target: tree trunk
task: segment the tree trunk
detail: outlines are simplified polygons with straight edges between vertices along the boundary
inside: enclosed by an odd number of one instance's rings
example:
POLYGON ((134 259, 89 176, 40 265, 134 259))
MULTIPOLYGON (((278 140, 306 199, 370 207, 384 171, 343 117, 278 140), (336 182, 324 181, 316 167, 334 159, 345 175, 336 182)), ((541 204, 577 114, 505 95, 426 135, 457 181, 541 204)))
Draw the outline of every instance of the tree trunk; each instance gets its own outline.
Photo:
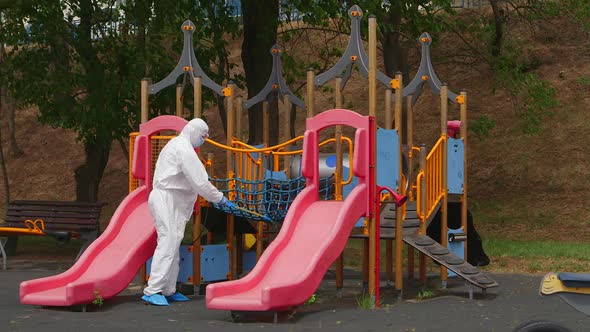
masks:
MULTIPOLYGON (((272 57, 270 53, 271 47, 276 43, 278 22, 279 2, 275 0, 241 0, 241 5, 243 14, 244 36, 241 55, 245 73, 248 90, 248 98, 252 98, 261 91, 268 79, 272 69, 272 57)), ((260 144, 263 138, 262 117, 262 106, 259 104, 248 109, 249 137, 248 144, 260 144)), ((271 128, 270 132, 278 132, 278 121, 271 121, 271 128)))
POLYGON ((385 66, 386 75, 393 78, 396 72, 401 72, 406 81, 408 78, 409 72, 407 56, 408 51, 401 39, 401 22, 402 18, 399 10, 397 7, 399 2, 394 2, 389 12, 385 13, 383 19, 383 25, 388 28, 383 33, 382 43, 384 64, 385 66))
POLYGON ((22 150, 18 145, 16 138, 15 114, 16 104, 14 99, 10 91, 6 90, 4 95, 2 99, 2 106, 8 114, 8 140, 11 154, 15 157, 19 157, 24 154, 22 150))
POLYGON ((118 138, 117 140, 126 159, 127 163, 129 163, 129 152, 128 145, 129 147, 129 142, 125 142, 122 138, 118 138))
POLYGON ((86 159, 85 164, 81 165, 75 170, 76 188, 76 200, 86 202, 94 202, 98 201, 99 185, 108 161, 110 152, 111 142, 106 142, 89 144, 85 144, 85 151, 86 159))
MULTIPOLYGON (((79 37, 76 44, 76 50, 81 56, 82 65, 87 74, 87 80, 86 85, 88 92, 87 100, 88 102, 89 112, 99 112, 99 108, 104 113, 109 112, 108 107, 104 102, 103 97, 106 95, 105 90, 105 70, 93 45, 91 35, 92 20, 95 8, 91 0, 80 1, 80 12, 79 37)), ((75 172, 76 184, 76 197, 78 201, 85 201, 96 202, 98 198, 99 185, 109 158, 112 140, 112 134, 108 128, 103 128, 96 126, 94 137, 88 137, 84 140, 86 160, 84 164, 78 167, 75 172)))
MULTIPOLYGON (((383 51, 383 56, 386 75, 394 79, 396 72, 401 72, 404 81, 404 85, 408 83, 411 77, 409 77, 408 54, 408 49, 403 43, 401 37, 401 27, 402 19, 400 6, 402 2, 396 1, 392 3, 392 8, 384 15, 383 22, 386 29, 383 33, 382 45, 383 51)), ((404 144, 407 140, 405 133, 407 132, 407 116, 405 104, 405 99, 402 102, 402 137, 399 137, 404 144)))
POLYGON ((2 137, 1 126, 0 128, 0 161, 2 170, 3 178, 3 183, 5 194, 5 207, 7 207, 10 201, 9 179, 7 170, 6 161, 4 157, 3 147, 1 143, 2 141, 2 137))
MULTIPOLYGON (((16 104, 12 94, 7 87, 1 85, 0 90, 1 99, 0 102, 0 106, 8 115, 8 128, 9 132, 8 136, 8 140, 11 153, 14 157, 19 157, 23 155, 23 152, 18 145, 16 140, 15 131, 15 114, 16 104)), ((7 57, 6 50, 4 44, 0 44, 0 62, 7 57)))
POLYGON ((504 23, 503 15, 504 15, 503 11, 498 5, 498 0, 490 0, 490 5, 492 9, 494 17, 494 26, 495 30, 494 37, 491 43, 491 53, 493 57, 498 57, 501 53, 503 39, 504 23))

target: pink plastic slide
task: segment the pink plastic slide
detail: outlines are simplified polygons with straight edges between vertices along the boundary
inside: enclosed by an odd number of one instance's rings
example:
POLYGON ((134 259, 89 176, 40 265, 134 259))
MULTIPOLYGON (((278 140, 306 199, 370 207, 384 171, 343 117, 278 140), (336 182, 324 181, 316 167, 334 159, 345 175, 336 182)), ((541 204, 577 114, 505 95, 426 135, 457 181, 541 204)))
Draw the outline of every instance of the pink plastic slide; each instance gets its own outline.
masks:
POLYGON ((66 306, 91 303, 98 294, 105 300, 115 296, 129 285, 142 264, 153 255, 156 245, 156 233, 153 219, 147 203, 152 184, 145 179, 151 179, 151 136, 163 130, 172 130, 181 131, 188 121, 174 116, 159 116, 140 126, 140 133, 135 142, 132 171, 134 177, 142 182, 142 185, 127 196, 118 207, 105 231, 86 250, 72 267, 62 274, 23 282, 20 286, 20 300, 22 304, 53 306, 66 306))
POLYGON ((284 310, 303 303, 315 292, 328 268, 344 249, 351 230, 358 219, 371 213, 374 209, 370 203, 376 197, 369 189, 374 183, 374 176, 369 167, 374 163, 373 135, 374 131, 374 123, 371 118, 346 110, 332 110, 321 113, 315 117, 307 120, 307 129, 305 134, 302 173, 307 179, 307 186, 296 198, 290 208, 277 237, 264 252, 254 269, 243 279, 207 285, 206 294, 206 306, 211 309, 250 311, 284 310), (360 181, 345 201, 320 201, 318 193, 318 133, 321 129, 337 124, 348 125, 357 128, 355 141, 354 164, 354 172, 360 181))
POLYGON ((133 279, 139 268, 154 252, 156 244, 156 234, 153 220, 149 211, 147 201, 149 191, 143 186, 134 191, 125 198, 114 214, 105 232, 91 244, 71 268, 65 272, 58 275, 23 282, 20 286, 20 300, 22 304, 53 306, 66 306, 91 303, 95 298, 95 292, 104 299, 113 297, 126 288, 133 279))

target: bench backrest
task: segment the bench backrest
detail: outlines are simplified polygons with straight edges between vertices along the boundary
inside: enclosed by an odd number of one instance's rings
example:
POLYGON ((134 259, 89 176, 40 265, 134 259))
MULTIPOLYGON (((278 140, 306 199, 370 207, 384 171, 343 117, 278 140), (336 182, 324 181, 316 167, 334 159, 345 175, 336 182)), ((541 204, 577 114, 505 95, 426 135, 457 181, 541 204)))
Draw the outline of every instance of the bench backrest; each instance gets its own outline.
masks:
POLYGON ((6 221, 10 227, 26 227, 23 222, 28 219, 31 220, 42 219, 46 229, 65 230, 94 230, 98 228, 98 224, 103 203, 78 202, 58 201, 30 201, 20 200, 11 202, 8 206, 7 211, 6 221))

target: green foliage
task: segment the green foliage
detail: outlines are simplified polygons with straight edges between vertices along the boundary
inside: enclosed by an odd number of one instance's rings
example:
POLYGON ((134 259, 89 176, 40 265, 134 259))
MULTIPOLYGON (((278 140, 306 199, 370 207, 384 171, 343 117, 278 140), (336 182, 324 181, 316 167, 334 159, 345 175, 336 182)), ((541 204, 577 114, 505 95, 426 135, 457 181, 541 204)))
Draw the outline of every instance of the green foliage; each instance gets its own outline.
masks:
POLYGON ((309 305, 313 304, 317 302, 317 297, 315 293, 309 298, 309 299, 305 301, 304 305, 309 305))
MULTIPOLYGON (((13 50, 3 65, 2 82, 10 87, 16 98, 26 104, 39 105, 41 121, 52 126, 75 130, 83 143, 106 142, 126 136, 139 123, 139 81, 146 75, 160 81, 174 68, 182 47, 181 23, 188 18, 194 18, 197 26, 194 36, 197 56, 203 68, 216 82, 226 78, 230 63, 222 71, 210 72, 210 65, 226 53, 227 41, 223 38, 213 38, 216 32, 237 34, 239 30, 237 19, 230 17, 226 5, 220 5, 224 1, 211 1, 199 7, 188 1, 151 1, 147 0, 129 1, 122 4, 108 0, 81 0, 66 2, 60 1, 36 2, 34 6, 17 4, 3 12, 4 19, 0 33, 0 42, 6 43, 13 50), (26 33, 22 17, 27 17, 31 33, 26 33)), ((168 113, 173 100, 174 89, 169 89, 151 99, 154 113, 168 113)))
POLYGON ((436 294, 433 290, 427 289, 423 289, 419 291, 416 298, 419 300, 424 300, 435 297, 436 295, 436 294))
POLYGON ((374 307, 374 297, 366 293, 361 294, 355 297, 355 298, 357 305, 360 309, 367 310, 373 309, 374 307))
POLYGON ((537 75, 528 73, 524 75, 523 83, 524 97, 523 105, 519 115, 522 121, 523 131, 526 134, 537 134, 540 130, 543 120, 546 119, 551 118, 554 114, 551 108, 558 106, 559 104, 556 98, 556 92, 549 82, 539 79, 537 75))
POLYGON ((564 258, 590 261, 588 254, 590 251, 590 244, 581 242, 561 242, 544 240, 534 241, 510 240, 491 237, 487 237, 482 241, 488 255, 493 256, 524 258, 538 258, 555 259, 564 258))
POLYGON ((495 128, 496 123, 485 114, 478 117, 474 122, 475 123, 470 124, 469 129, 480 141, 482 141, 489 136, 491 131, 495 128))
POLYGON ((590 86, 590 77, 588 77, 582 76, 584 77, 579 77, 576 79, 576 83, 583 86, 590 86))
POLYGON ((103 299, 100 295, 100 293, 98 290, 94 290, 93 293, 93 295, 94 299, 92 303, 100 308, 103 304, 103 299))
POLYGON ((516 41, 506 42, 500 56, 492 59, 492 64, 495 74, 496 84, 508 90, 512 97, 516 115, 520 119, 520 123, 523 133, 530 135, 536 134, 539 132, 543 122, 552 117, 553 113, 551 109, 559 105, 556 95, 555 88, 548 82, 541 79, 534 73, 530 72, 532 68, 538 67, 538 60, 533 56, 528 55, 516 41))

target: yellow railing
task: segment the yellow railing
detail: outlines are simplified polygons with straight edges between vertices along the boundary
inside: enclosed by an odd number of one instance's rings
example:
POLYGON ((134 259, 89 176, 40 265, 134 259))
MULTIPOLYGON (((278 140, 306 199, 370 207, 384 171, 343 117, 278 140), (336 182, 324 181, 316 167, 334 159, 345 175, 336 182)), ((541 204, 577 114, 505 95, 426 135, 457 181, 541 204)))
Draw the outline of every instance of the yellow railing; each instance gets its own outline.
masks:
POLYGON ((416 209, 417 215, 420 220, 425 220, 424 215, 421 209, 422 199, 423 201, 421 192, 422 191, 421 186, 422 182, 424 179, 424 172, 422 169, 418 174, 416 178, 416 209))
MULTIPOLYGON (((303 150, 286 151, 287 147, 303 139, 302 135, 285 142, 274 146, 262 148, 257 148, 240 141, 235 138, 231 141, 233 146, 229 146, 207 139, 208 143, 219 148, 226 151, 230 151, 237 166, 229 178, 237 177, 249 181, 258 181, 264 178, 265 167, 263 157, 272 159, 274 172, 279 170, 279 156, 301 155, 303 150), (257 154, 256 158, 253 154, 257 154)), ((159 153, 167 142, 175 136, 152 136, 152 176, 159 153)), ((129 134, 129 193, 139 186, 139 181, 133 177, 131 170, 135 140, 139 133, 135 132, 129 134)), ((348 143, 350 173, 348 179, 342 182, 342 185, 348 185, 352 180, 353 169, 352 171, 353 145, 352 141, 349 137, 342 136, 341 141, 348 143)), ((334 137, 320 143, 320 147, 336 142, 334 137)), ((210 159, 203 162, 212 163, 210 159)), ((291 165, 284 165, 285 168, 291 165)))
POLYGON ((438 203, 444 196, 446 192, 445 188, 443 188, 442 174, 443 168, 443 156, 446 139, 446 136, 441 136, 428 155, 426 159, 426 169, 418 174, 417 185, 418 190, 417 213, 424 220, 428 219, 438 203), (425 208, 426 212, 421 210, 421 190, 420 185, 422 181, 426 181, 425 208))

